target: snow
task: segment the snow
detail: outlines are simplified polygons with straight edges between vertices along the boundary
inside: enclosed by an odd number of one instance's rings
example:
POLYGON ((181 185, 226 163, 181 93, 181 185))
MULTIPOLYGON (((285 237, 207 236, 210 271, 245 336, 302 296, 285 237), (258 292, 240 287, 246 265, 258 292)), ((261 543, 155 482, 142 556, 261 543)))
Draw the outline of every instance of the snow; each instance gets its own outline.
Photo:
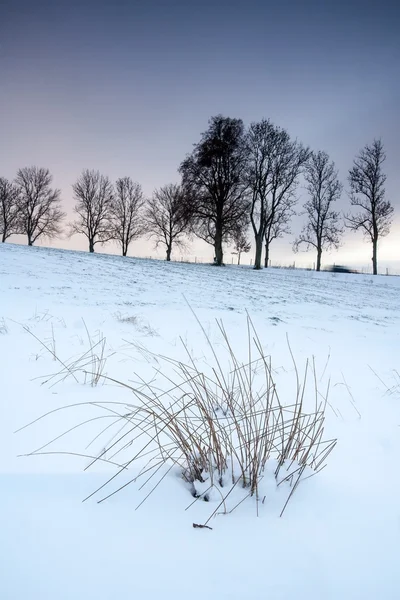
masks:
MULTIPOLYGON (((5 600, 51 600, 131 598, 199 599, 209 598, 340 599, 398 599, 400 546, 399 461, 400 454, 399 317, 400 278, 278 269, 255 272, 247 267, 216 267, 175 263, 3 244, 0 248, 0 354, 1 373, 0 466, 0 599, 5 600), (187 510, 193 499, 177 471, 173 469, 140 507, 135 510, 152 488, 136 481, 100 505, 97 496, 81 502, 115 472, 109 464, 98 461, 90 471, 84 471, 89 459, 62 453, 23 457, 82 420, 96 416, 88 402, 129 402, 130 392, 108 381, 91 387, 89 379, 50 378, 63 369, 43 344, 64 361, 83 355, 93 343, 104 341, 105 375, 130 384, 153 377, 157 366, 152 353, 185 360, 182 340, 202 365, 208 365, 209 351, 195 314, 218 349, 223 346, 215 319, 222 319, 236 353, 246 357, 248 313, 272 362, 280 394, 290 398, 296 383, 287 340, 301 372, 307 359, 315 358, 319 389, 325 393, 329 381, 329 402, 326 412, 326 437, 339 440, 323 471, 299 484, 282 518, 278 518, 288 491, 274 486, 271 476, 262 481, 267 501, 256 510, 255 499, 247 498, 230 514, 218 514, 209 521, 212 530, 192 528, 193 523, 204 523, 218 506, 218 493, 207 502, 197 501, 187 510), (14 432, 47 412, 64 406, 85 403, 73 409, 58 411, 19 432, 14 432)), ((99 427, 95 422, 74 430, 42 451, 83 451, 99 427)), ((139 467, 133 467, 121 483, 133 478, 139 467)), ((241 499, 236 490, 230 508, 241 499)))

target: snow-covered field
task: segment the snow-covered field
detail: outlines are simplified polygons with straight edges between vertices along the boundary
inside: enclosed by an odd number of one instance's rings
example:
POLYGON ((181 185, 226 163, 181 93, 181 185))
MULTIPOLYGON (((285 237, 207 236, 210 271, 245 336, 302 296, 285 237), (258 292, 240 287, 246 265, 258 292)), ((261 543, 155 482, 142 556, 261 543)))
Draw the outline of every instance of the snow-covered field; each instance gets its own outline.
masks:
MULTIPOLYGON (((0 600, 109 600, 118 598, 217 599, 398 599, 400 591, 400 375, 400 278, 336 274, 274 269, 258 272, 245 268, 179 264, 3 244, 0 248, 0 363, 1 367, 0 420, 0 600), (52 377, 64 368, 44 346, 65 363, 89 351, 90 346, 97 343, 96 352, 104 346, 104 374, 130 385, 161 375, 171 376, 150 353, 186 360, 183 342, 201 363, 207 364, 209 350, 192 309, 216 347, 223 351, 216 319, 222 319, 236 353, 246 355, 248 312, 273 365, 280 396, 290 400, 296 385, 288 341, 301 373, 307 359, 315 358, 318 387, 324 394, 330 381, 325 436, 339 440, 323 471, 299 485, 281 519, 283 491, 270 486, 257 514, 254 498, 248 498, 230 514, 219 514, 210 521, 213 530, 192 528, 192 523, 204 523, 219 503, 198 501, 186 511, 193 499, 183 482, 173 470, 136 511, 150 488, 134 482, 105 502, 97 503, 101 496, 80 502, 115 473, 109 463, 98 461, 90 471, 84 471, 90 459, 66 453, 101 453, 101 441, 84 450, 100 427, 94 422, 79 428, 42 450, 57 453, 18 457, 36 450, 81 420, 95 416, 92 406, 84 405, 68 411, 58 411, 19 432, 14 432, 47 412, 69 404, 130 401, 130 390, 101 379, 96 387, 80 376, 52 377)), ((138 467, 133 465, 127 475, 123 473, 110 491, 134 477, 138 467)))

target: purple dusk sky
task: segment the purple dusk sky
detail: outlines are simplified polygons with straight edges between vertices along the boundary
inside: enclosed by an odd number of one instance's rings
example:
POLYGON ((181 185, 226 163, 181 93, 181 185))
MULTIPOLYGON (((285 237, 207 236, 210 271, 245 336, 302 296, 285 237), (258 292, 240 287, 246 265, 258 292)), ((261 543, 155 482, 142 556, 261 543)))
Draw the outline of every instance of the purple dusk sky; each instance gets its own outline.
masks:
MULTIPOLYGON (((400 260, 400 116, 400 6, 398 2, 291 0, 270 2, 266 0, 222 0, 63 1, 3 0, 0 4, 0 175, 13 179, 18 168, 34 164, 50 168, 56 186, 61 188, 64 205, 71 215, 73 204, 71 185, 83 168, 97 168, 114 179, 127 174, 141 183, 146 194, 163 184, 178 180, 177 167, 207 125, 210 116, 220 113, 249 122, 268 117, 315 150, 326 150, 335 162, 344 183, 354 156, 364 144, 380 136, 386 147, 387 195, 397 209, 391 235, 381 245, 384 260, 400 260)), ((371 252, 359 234, 348 234, 340 257, 369 264, 371 252)), ((290 236, 271 249, 277 259, 292 259, 290 236)), ((64 247, 84 247, 79 239, 58 241, 64 247)), ((139 242, 136 251, 146 253, 151 246, 139 242)), ((345 209, 349 199, 344 193, 340 207, 345 209)), ((204 257, 213 251, 203 247, 204 257)), ((298 216, 293 230, 301 224, 298 216)))

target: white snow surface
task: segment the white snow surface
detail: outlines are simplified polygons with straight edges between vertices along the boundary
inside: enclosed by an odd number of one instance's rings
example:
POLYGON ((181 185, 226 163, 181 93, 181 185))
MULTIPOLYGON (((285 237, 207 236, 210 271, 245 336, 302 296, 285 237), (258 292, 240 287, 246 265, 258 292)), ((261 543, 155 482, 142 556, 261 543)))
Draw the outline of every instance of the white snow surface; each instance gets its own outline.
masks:
MULTIPOLYGON (((247 267, 218 267, 157 261, 3 244, 0 248, 0 443, 0 599, 9 600, 209 599, 388 600, 400 598, 400 563, 400 278, 275 269, 256 272, 247 267), (106 381, 94 387, 70 377, 54 385, 50 377, 62 368, 40 342, 44 343, 65 361, 88 350, 87 329, 93 340, 105 336, 106 375, 128 383, 152 377, 155 366, 145 351, 186 360, 182 339, 197 358, 206 362, 207 344, 192 309, 217 347, 222 343, 215 319, 222 319, 235 351, 246 354, 248 313, 273 364, 281 397, 289 398, 296 386, 287 338, 301 372, 307 359, 315 358, 318 385, 325 390, 330 380, 325 437, 339 440, 323 471, 300 484, 281 519, 282 493, 270 486, 257 514, 254 497, 244 501, 230 514, 213 516, 210 530, 193 528, 192 523, 203 523, 215 508, 217 499, 210 502, 197 501, 187 510, 193 499, 178 473, 172 471, 137 510, 150 488, 135 482, 99 505, 97 495, 82 504, 82 500, 115 473, 108 464, 97 462, 93 470, 83 471, 89 459, 64 453, 20 457, 45 444, 78 421, 93 417, 93 408, 86 404, 73 410, 57 412, 18 433, 13 432, 49 411, 73 403, 129 400, 130 391, 106 381)), ((99 427, 92 422, 55 442, 56 451, 83 451, 99 427)), ((138 467, 133 466, 125 478, 133 478, 138 467)))

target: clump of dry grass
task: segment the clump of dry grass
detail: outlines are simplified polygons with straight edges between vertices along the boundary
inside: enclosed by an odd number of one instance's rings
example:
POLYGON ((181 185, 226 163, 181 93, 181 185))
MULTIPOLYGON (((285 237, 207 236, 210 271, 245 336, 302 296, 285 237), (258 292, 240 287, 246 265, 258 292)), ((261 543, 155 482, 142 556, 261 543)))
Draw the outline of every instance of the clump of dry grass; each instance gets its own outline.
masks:
MULTIPOLYGON (((100 372, 98 366, 90 376, 125 387, 132 393, 135 399, 135 403, 106 402, 92 403, 103 415, 92 419, 107 418, 108 423, 87 446, 86 450, 105 435, 112 435, 100 452, 91 457, 86 470, 99 460, 118 465, 117 472, 87 498, 103 492, 102 502, 134 481, 145 478, 143 486, 153 479, 154 485, 141 504, 158 486, 171 469, 178 469, 195 499, 209 500, 210 490, 216 489, 222 500, 210 516, 218 512, 234 489, 240 487, 246 491, 245 496, 261 500, 260 487, 267 465, 274 464, 274 474, 277 487, 286 482, 289 486, 289 492, 281 512, 281 516, 307 470, 307 476, 318 473, 325 467, 327 458, 337 441, 324 439, 324 425, 326 401, 318 391, 314 363, 307 363, 301 378, 292 355, 296 384, 292 401, 281 402, 274 379, 270 357, 265 355, 252 322, 247 318, 247 352, 245 363, 238 360, 222 322, 217 322, 225 350, 225 357, 221 358, 206 332, 202 329, 213 357, 208 372, 200 368, 183 342, 187 357, 185 362, 161 356, 156 357, 160 366, 157 370, 158 379, 133 385, 114 380, 100 372), (105 493, 106 488, 134 463, 139 470, 132 479, 105 493), (311 375, 313 388, 313 408, 309 408, 305 397, 311 375)), ((51 444, 53 440, 33 453, 38 453, 51 444)))

